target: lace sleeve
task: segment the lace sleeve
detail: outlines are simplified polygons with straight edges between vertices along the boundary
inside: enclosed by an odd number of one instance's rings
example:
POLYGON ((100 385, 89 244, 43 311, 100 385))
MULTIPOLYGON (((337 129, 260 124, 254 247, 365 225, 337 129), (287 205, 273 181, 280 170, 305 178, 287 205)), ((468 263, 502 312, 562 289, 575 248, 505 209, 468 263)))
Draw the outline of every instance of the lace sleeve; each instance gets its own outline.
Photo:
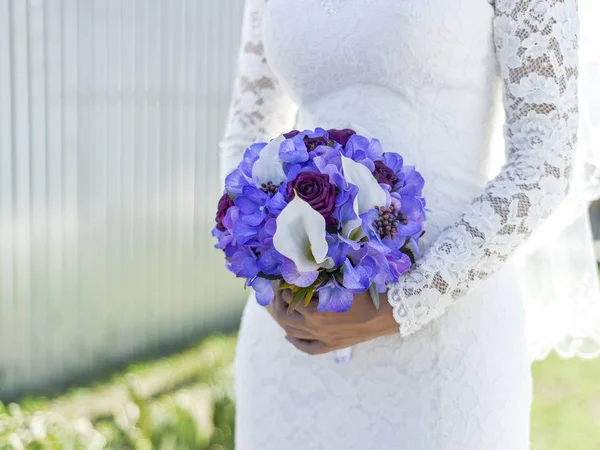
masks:
POLYGON ((494 34, 497 58, 503 83, 503 98, 506 115, 505 134, 507 162, 497 177, 491 181, 457 222, 443 232, 400 282, 389 286, 388 298, 403 336, 409 335, 439 316, 455 301, 466 294, 483 279, 500 269, 517 247, 525 241, 563 200, 569 190, 578 123, 577 81, 578 73, 577 56, 579 26, 577 0, 495 0, 494 34))
POLYGON ((246 0, 243 22, 242 39, 238 62, 238 72, 235 80, 232 99, 224 138, 221 144, 221 179, 235 168, 241 159, 244 150, 252 142, 269 139, 293 127, 297 108, 284 91, 267 63, 262 40, 262 18, 267 0, 246 0))

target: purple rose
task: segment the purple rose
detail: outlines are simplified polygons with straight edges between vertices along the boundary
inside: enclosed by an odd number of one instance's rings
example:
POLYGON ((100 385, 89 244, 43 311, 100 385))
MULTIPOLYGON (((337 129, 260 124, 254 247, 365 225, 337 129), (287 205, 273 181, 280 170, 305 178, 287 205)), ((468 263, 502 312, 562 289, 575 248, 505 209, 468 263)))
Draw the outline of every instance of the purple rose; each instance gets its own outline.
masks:
POLYGON ((285 139, 290 139, 294 137, 300 133, 301 132, 297 130, 293 130, 291 131, 283 134, 283 135, 285 139))
POLYGON ((216 227, 219 231, 226 231, 226 227, 223 225, 223 221, 230 207, 234 205, 234 201, 232 200, 227 192, 225 192, 218 202, 218 207, 215 220, 217 224, 216 227))
POLYGON ((298 197, 310 204, 312 208, 321 214, 324 218, 328 219, 334 211, 336 200, 336 185, 330 183, 328 175, 310 172, 302 172, 293 180, 287 184, 287 194, 288 200, 293 199, 295 190, 298 197))
POLYGON ((350 129, 336 130, 338 129, 331 129, 327 130, 330 138, 331 139, 338 143, 344 148, 349 139, 352 135, 356 134, 354 130, 350 129))
POLYGON ((327 146, 329 142, 327 138, 325 136, 321 136, 311 137, 305 136, 304 141, 307 151, 312 152, 316 147, 321 146, 327 146))
POLYGON ((385 184, 393 188, 398 180, 398 177, 395 172, 381 161, 375 161, 374 166, 375 164, 375 169, 373 173, 374 176, 380 184, 385 184))

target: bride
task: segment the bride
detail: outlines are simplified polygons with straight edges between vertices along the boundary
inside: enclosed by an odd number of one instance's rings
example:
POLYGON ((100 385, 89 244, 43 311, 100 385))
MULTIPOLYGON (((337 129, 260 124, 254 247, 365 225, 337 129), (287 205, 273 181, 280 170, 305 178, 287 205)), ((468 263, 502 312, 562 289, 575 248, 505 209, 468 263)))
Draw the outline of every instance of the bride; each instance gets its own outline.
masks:
POLYGON ((587 223, 576 218, 585 202, 578 181, 591 161, 576 151, 580 127, 578 89, 587 73, 578 61, 579 11, 575 0, 246 0, 239 70, 223 150, 223 174, 235 168, 249 142, 268 139, 295 128, 349 128, 380 139, 385 151, 398 151, 423 174, 429 212, 420 260, 398 284, 390 285, 378 311, 367 298, 356 298, 352 309, 345 314, 319 313, 310 306, 287 315, 288 292, 279 293, 267 310, 250 300, 243 314, 236 360, 237 419, 236 436, 238 450, 331 449, 400 449, 523 450, 528 448, 531 393, 530 361, 558 347, 565 355, 595 356, 600 337, 597 289, 587 223), (353 346, 352 361, 338 365, 328 353, 353 346), (553 245, 572 245, 552 265, 553 245), (571 256, 589 275, 573 274, 571 256), (532 320, 525 310, 536 312, 532 320))

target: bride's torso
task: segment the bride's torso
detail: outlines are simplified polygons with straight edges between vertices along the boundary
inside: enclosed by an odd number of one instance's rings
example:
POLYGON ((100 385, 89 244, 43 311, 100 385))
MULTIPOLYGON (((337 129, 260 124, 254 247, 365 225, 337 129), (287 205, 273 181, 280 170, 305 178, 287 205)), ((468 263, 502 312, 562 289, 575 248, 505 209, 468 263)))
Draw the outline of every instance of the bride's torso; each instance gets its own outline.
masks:
MULTIPOLYGON (((334 363, 331 355, 310 357, 294 350, 284 339, 284 332, 252 298, 248 303, 241 326, 237 355, 238 439, 247 448, 431 448, 526 449, 530 389, 521 298, 515 272, 510 263, 449 309, 446 315, 406 339, 394 334, 354 346, 354 358, 348 365, 334 363), (265 416, 270 428, 264 433, 265 416)), ((429 210, 424 246, 465 211, 469 202, 479 194, 499 163, 495 159, 501 123, 492 23, 494 11, 488 0, 269 0, 263 18, 263 40, 267 61, 284 89, 300 107, 297 128, 351 126, 381 140, 385 150, 402 153, 406 164, 415 164, 426 180, 424 192, 429 210)), ((458 251, 457 259, 470 256, 458 251)))
POLYGON ((300 107, 298 127, 351 127, 380 139, 386 151, 395 151, 402 154, 406 163, 416 165, 426 178, 425 194, 431 211, 428 224, 429 240, 456 218, 465 205, 477 195, 498 166, 499 148, 493 149, 492 142, 499 142, 499 91, 497 82, 492 23, 494 10, 487 0, 295 0, 269 0, 263 21, 263 39, 269 64, 290 96, 300 107))

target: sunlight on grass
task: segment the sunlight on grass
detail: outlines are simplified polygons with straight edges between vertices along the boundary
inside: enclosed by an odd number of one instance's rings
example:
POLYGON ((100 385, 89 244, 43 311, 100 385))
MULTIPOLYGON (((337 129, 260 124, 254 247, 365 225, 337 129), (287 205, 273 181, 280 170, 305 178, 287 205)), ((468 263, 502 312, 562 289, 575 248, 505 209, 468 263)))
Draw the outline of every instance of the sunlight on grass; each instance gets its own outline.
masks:
POLYGON ((563 360, 553 355, 543 361, 533 365, 534 389, 534 399, 532 413, 532 450, 600 450, 600 359, 592 360, 563 360))

